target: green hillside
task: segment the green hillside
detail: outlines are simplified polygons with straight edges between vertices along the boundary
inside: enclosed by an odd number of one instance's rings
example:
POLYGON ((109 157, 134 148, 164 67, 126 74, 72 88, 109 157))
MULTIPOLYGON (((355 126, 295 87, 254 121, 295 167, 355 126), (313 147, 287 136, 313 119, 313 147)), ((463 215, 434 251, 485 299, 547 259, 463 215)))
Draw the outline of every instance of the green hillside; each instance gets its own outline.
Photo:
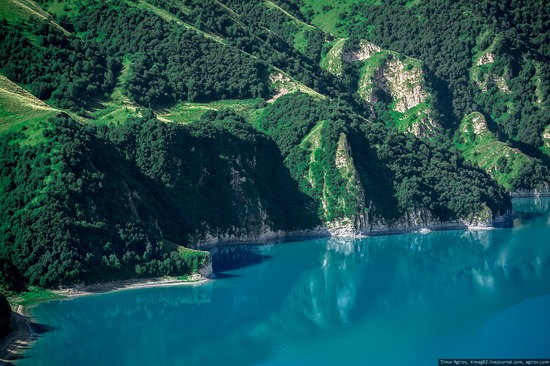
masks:
POLYGON ((511 147, 509 144, 499 141, 488 129, 484 116, 476 112, 474 112, 465 117, 460 126, 460 129, 456 139, 457 146, 462 151, 465 158, 488 172, 500 185, 509 190, 527 183, 537 186, 547 181, 547 176, 545 171, 536 169, 541 169, 542 165, 540 161, 523 153, 519 149, 511 147), (527 175, 531 177, 529 182, 521 182, 527 175))
POLYGON ((210 259, 200 248, 217 242, 258 240, 299 232, 357 235, 404 225, 456 222, 468 225, 506 213, 510 208, 509 192, 521 189, 543 189, 550 183, 548 69, 547 19, 541 17, 547 5, 524 2, 503 8, 491 0, 483 6, 467 2, 408 2, 276 0, 146 0, 9 0, 0 4, 0 291, 20 291, 29 286, 53 287, 126 278, 197 273, 210 259), (495 21, 502 16, 507 28, 495 21))

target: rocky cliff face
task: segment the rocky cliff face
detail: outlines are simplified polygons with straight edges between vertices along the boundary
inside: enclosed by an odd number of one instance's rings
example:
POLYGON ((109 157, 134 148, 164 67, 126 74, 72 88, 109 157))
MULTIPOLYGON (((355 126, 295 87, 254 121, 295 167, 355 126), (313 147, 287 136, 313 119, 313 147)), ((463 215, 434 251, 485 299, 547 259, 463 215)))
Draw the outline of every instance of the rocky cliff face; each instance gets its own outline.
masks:
MULTIPOLYGON (((353 148, 346 133, 342 130, 335 136, 328 133, 331 129, 330 121, 320 121, 303 140, 300 146, 303 150, 304 163, 307 168, 303 171, 302 184, 307 185, 303 189, 311 195, 318 197, 318 210, 322 224, 309 230, 293 231, 275 230, 267 214, 260 201, 251 201, 246 198, 242 185, 247 181, 238 170, 234 168, 231 183, 236 196, 240 198, 240 204, 243 208, 241 221, 246 224, 222 232, 207 227, 204 234, 196 237, 193 241, 200 247, 208 247, 212 245, 224 243, 242 243, 296 236, 320 236, 353 237, 390 233, 406 232, 424 229, 434 230, 449 229, 490 228, 493 223, 493 213, 485 204, 478 211, 451 221, 442 221, 436 217, 426 208, 416 205, 399 218, 391 220, 385 219, 378 214, 366 194, 354 157, 353 148), (325 159, 330 159, 327 166, 325 159)), ((482 119, 478 116, 472 123, 474 129, 480 134, 487 133, 482 119)))
MULTIPOLYGON (((327 236, 345 238, 360 237, 372 235, 378 235, 410 232, 415 231, 449 230, 458 229, 483 230, 492 228, 494 220, 492 211, 484 205, 483 209, 466 217, 450 221, 442 221, 434 217, 429 210, 422 208, 414 208, 397 220, 388 221, 380 217, 371 215, 366 211, 353 217, 330 221, 324 224, 308 230, 292 231, 273 231, 267 226, 255 233, 248 232, 241 235, 237 233, 230 235, 207 236, 196 242, 199 247, 206 248, 219 244, 242 244, 268 240, 302 236, 315 237, 323 237, 327 236)), ((208 276, 211 272, 211 261, 201 270, 201 274, 208 276)), ((515 196, 522 197, 521 193, 525 193, 525 196, 532 196, 533 192, 522 192, 515 196)), ((494 219, 504 221, 505 217, 498 217, 494 219)), ((550 189, 546 194, 550 194, 550 189)))
POLYGON ((433 109, 430 96, 426 88, 426 83, 420 61, 381 49, 380 47, 364 40, 360 41, 357 50, 345 51, 346 39, 337 41, 320 65, 337 76, 342 76, 343 63, 361 63, 360 73, 358 83, 358 93, 367 104, 372 106, 380 101, 379 93, 383 93, 390 101, 389 108, 392 112, 393 126, 404 132, 411 133, 418 137, 427 137, 435 135, 440 129, 432 115, 433 109))
POLYGON ((343 52, 341 57, 344 62, 351 62, 362 61, 366 60, 370 58, 377 53, 382 51, 380 47, 365 40, 361 40, 358 50, 352 51, 343 52))
POLYGON ((420 207, 415 207, 396 220, 387 220, 379 216, 371 214, 367 210, 357 215, 352 219, 336 220, 321 227, 316 228, 312 233, 323 235, 339 237, 352 237, 382 234, 400 233, 421 230, 475 229, 487 229, 493 227, 493 212, 486 206, 484 206, 477 212, 472 213, 468 216, 449 221, 442 221, 436 218, 428 209, 420 207))
POLYGON ((206 225, 201 232, 194 235, 192 242, 197 243, 199 246, 205 244, 214 244, 224 242, 235 242, 259 240, 266 240, 270 238, 279 236, 283 233, 272 229, 274 225, 271 220, 258 195, 250 193, 255 185, 253 178, 247 172, 250 168, 255 166, 255 158, 247 162, 248 169, 243 167, 243 158, 238 155, 231 167, 231 175, 229 178, 235 203, 227 210, 228 214, 231 212, 239 216, 236 221, 240 223, 224 230, 206 225))
POLYGON ((544 183, 539 187, 535 189, 529 190, 526 189, 522 190, 517 190, 509 194, 513 197, 545 197, 550 196, 550 183, 544 183))
POLYGON ((353 213, 353 216, 349 218, 349 225, 353 225, 354 230, 362 231, 365 226, 364 215, 366 211, 365 202, 365 192, 360 180, 359 176, 353 161, 352 152, 347 138, 345 134, 341 133, 339 138, 335 160, 335 164, 344 182, 344 188, 347 195, 354 198, 352 202, 346 203, 343 199, 341 202, 341 210, 349 214, 353 213))
POLYGON ((434 217, 429 210, 419 207, 410 210, 405 215, 397 220, 390 222, 377 217, 369 217, 366 234, 372 234, 394 232, 404 232, 423 229, 436 230, 446 229, 467 228, 488 228, 493 226, 493 212, 485 205, 479 212, 475 212, 466 217, 460 218, 456 220, 448 221, 441 221, 434 217))
POLYGON ((320 210, 326 227, 322 229, 337 231, 341 230, 353 232, 361 229, 365 224, 359 219, 365 210, 365 194, 354 164, 350 145, 345 134, 340 132, 334 155, 330 157, 329 148, 322 135, 322 130, 327 127, 324 122, 320 122, 305 139, 309 157, 308 169, 303 177, 309 186, 310 192, 319 192, 320 210), (322 161, 327 155, 336 170, 336 175, 332 173, 322 161))
POLYGON ((510 70, 496 68, 496 57, 494 51, 497 40, 494 40, 487 48, 478 52, 473 59, 473 65, 470 71, 470 77, 478 86, 483 92, 486 92, 489 84, 494 83, 501 93, 508 93, 510 92, 507 81, 510 77, 510 70))
POLYGON ((404 62, 394 58, 388 61, 385 65, 382 80, 378 81, 381 83, 386 83, 391 94, 395 102, 394 110, 398 112, 403 113, 426 101, 427 97, 427 93, 424 88, 424 79, 421 70, 405 64, 404 62))

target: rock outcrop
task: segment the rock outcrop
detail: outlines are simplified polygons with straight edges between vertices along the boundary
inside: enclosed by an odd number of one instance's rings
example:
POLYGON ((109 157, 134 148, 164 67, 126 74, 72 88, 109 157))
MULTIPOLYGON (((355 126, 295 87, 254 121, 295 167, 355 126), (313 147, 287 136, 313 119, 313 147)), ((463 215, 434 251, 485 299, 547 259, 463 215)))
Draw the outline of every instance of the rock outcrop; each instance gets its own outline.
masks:
POLYGON ((491 43, 487 49, 483 50, 474 56, 473 65, 470 71, 470 76, 483 92, 487 92, 489 83, 494 83, 501 93, 509 93, 510 91, 506 80, 510 78, 510 71, 505 70, 498 72, 494 65, 497 57, 493 51, 495 47, 496 40, 491 43))
POLYGON ((509 194, 513 197, 545 197, 550 196, 550 183, 545 183, 541 185, 541 186, 534 189, 528 190, 527 189, 521 190, 517 190, 509 194))
MULTIPOLYGON (((485 205, 480 211, 459 219, 448 221, 442 221, 434 217, 429 210, 422 208, 412 209, 399 219, 390 221, 366 212, 351 219, 334 220, 309 230, 291 231, 273 231, 267 227, 257 235, 250 233, 242 235, 208 236, 196 242, 197 246, 201 248, 209 248, 216 245, 225 244, 242 244, 297 237, 332 237, 349 238, 420 231, 424 232, 461 229, 470 230, 485 230, 493 228, 495 222, 508 220, 509 216, 493 217, 492 211, 485 205)), ((207 277, 211 272, 211 264, 209 261, 200 272, 207 277)))
POLYGON ((466 217, 461 218, 449 221, 442 221, 433 216, 430 211, 424 208, 416 208, 412 209, 399 219, 389 222, 378 217, 369 217, 368 222, 368 227, 365 234, 379 234, 405 232, 423 229, 435 230, 452 229, 481 229, 493 227, 493 213, 486 205, 479 212, 475 212, 466 217))
POLYGON ((395 102, 394 110, 403 113, 412 108, 426 101, 427 94, 424 88, 424 78, 420 69, 412 67, 407 68, 404 62, 396 59, 392 59, 386 63, 384 70, 384 78, 389 87, 389 90, 395 102))
POLYGON ((350 203, 343 200, 337 200, 341 206, 340 210, 348 215, 346 218, 341 220, 333 220, 326 224, 329 231, 342 233, 351 232, 361 232, 366 228, 365 211, 366 213, 365 200, 365 192, 360 180, 359 175, 354 164, 350 145, 345 134, 341 133, 338 142, 335 159, 335 164, 344 182, 344 190, 349 197, 353 197, 350 203))
POLYGON ((346 40, 342 39, 337 41, 327 54, 321 66, 337 76, 342 76, 343 63, 362 63, 358 83, 358 93, 374 113, 373 105, 379 102, 379 92, 385 94, 391 101, 388 107, 394 111, 392 125, 401 131, 414 134, 418 137, 429 137, 435 135, 440 129, 433 116, 433 109, 430 96, 426 88, 426 83, 420 61, 381 49, 380 47, 364 40, 360 41, 357 50, 344 51, 346 40))
POLYGON ((273 96, 266 103, 272 103, 276 100, 284 95, 291 93, 300 92, 306 93, 315 97, 322 99, 326 98, 314 90, 293 79, 287 74, 277 69, 269 76, 269 81, 274 92, 273 96))
POLYGON ((348 51, 342 53, 342 60, 345 62, 350 62, 363 61, 368 59, 373 56, 373 55, 382 51, 380 47, 365 40, 360 41, 359 49, 354 51, 348 51))

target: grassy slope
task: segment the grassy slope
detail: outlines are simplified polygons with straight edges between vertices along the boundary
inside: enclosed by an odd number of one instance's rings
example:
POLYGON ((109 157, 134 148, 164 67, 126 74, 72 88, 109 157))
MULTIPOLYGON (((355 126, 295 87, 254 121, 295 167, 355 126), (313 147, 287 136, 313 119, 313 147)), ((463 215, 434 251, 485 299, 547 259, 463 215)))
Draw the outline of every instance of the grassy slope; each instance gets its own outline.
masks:
POLYGON ((26 291, 9 298, 10 303, 15 306, 16 305, 29 306, 44 301, 59 300, 67 297, 59 295, 54 292, 38 287, 34 286, 30 286, 26 291))
MULTIPOLYGON (((365 2, 360 0, 341 0, 337 1, 329 0, 305 0, 303 10, 304 13, 313 12, 312 23, 316 26, 325 31, 340 37, 347 37, 348 35, 342 26, 347 23, 347 19, 339 19, 339 15, 349 10, 352 4, 356 4, 365 2), (323 10, 323 8, 331 10, 323 10)), ((380 5, 380 0, 367 0, 366 2, 374 6, 380 5)))
MULTIPOLYGON (((181 123, 189 123, 197 121, 205 113, 211 110, 232 109, 241 114, 255 126, 263 109, 257 107, 257 101, 252 99, 246 100, 223 100, 206 103, 190 103, 184 102, 156 111, 160 120, 181 123)), ((126 58, 122 61, 123 67, 118 79, 118 83, 109 98, 97 102, 92 110, 87 111, 86 121, 100 123, 123 123, 129 116, 138 114, 138 106, 125 96, 122 91, 131 70, 130 60, 126 58)), ((51 3, 45 11, 39 5, 29 0, 9 0, 0 4, 0 14, 7 18, 19 23, 30 17, 51 18, 50 14, 58 15, 65 14, 72 16, 76 15, 77 8, 75 0, 65 0, 51 3), (27 4, 24 6, 13 6, 9 2, 27 4)), ((134 2, 128 0, 127 3, 138 8, 155 13, 168 22, 172 22, 192 30, 203 36, 221 43, 226 41, 218 35, 207 33, 184 21, 172 14, 143 0, 134 2)), ((285 80, 272 82, 270 88, 275 96, 283 89, 288 92, 302 91, 323 98, 320 94, 293 79, 293 78, 277 69, 274 71, 284 73, 285 80)), ((5 107, 0 110, 1 116, 10 119, 10 126, 15 122, 22 123, 31 119, 35 115, 40 121, 56 113, 52 111, 39 113, 34 108, 24 113, 20 113, 12 107, 11 109, 5 107), (47 115, 43 119, 42 115, 47 115)), ((290 21, 296 24, 303 29, 297 36, 297 48, 306 46, 299 41, 306 29, 314 27, 301 21, 282 9, 271 1, 265 1, 266 6, 284 13, 290 21)), ((40 106, 41 101, 27 93, 40 106)), ((3 123, 0 131, 8 129, 7 124, 3 123)), ((188 14, 189 10, 182 5, 182 10, 188 14)), ((21 108, 29 103, 23 103, 21 108)), ((10 105, 17 105, 11 101, 10 105)))
POLYGON ((388 127, 396 127, 398 131, 403 132, 409 131, 412 126, 418 123, 423 123, 424 119, 428 115, 431 110, 431 105, 427 102, 423 102, 408 110, 402 113, 395 110, 391 106, 389 115, 392 119, 388 127))
POLYGON ((127 118, 133 115, 137 115, 138 108, 139 106, 132 102, 123 92, 123 88, 131 72, 131 63, 129 59, 126 58, 122 60, 122 69, 117 78, 117 83, 110 96, 107 100, 99 102, 99 108, 95 110, 91 113, 91 118, 98 123, 122 123, 127 120, 127 118))
POLYGON ((27 137, 24 143, 33 144, 42 141, 42 133, 43 127, 40 122, 46 121, 49 118, 59 113, 60 111, 49 106, 5 77, 0 75, 0 133, 22 129, 27 137))
POLYGON ((327 53, 322 55, 320 63, 320 67, 335 75, 340 75, 342 71, 342 62, 341 56, 343 47, 346 41, 345 37, 335 40, 330 43, 332 47, 330 49, 327 53))
POLYGON ((40 6, 33 1, 29 0, 2 0, 0 3, 0 19, 5 19, 12 24, 20 23, 32 17, 38 18, 42 20, 49 20, 49 22, 61 30, 66 34, 69 34, 69 32, 51 19, 50 14, 42 9, 40 6))
POLYGON ((319 185, 324 185, 324 179, 325 181, 324 172, 321 168, 321 163, 320 161, 324 150, 321 141, 321 133, 326 121, 319 121, 304 138, 300 143, 300 147, 304 150, 308 151, 310 159, 307 172, 303 172, 303 177, 307 179, 300 181, 301 189, 305 192, 315 191, 319 185))
POLYGON ((497 139, 488 129, 484 118, 479 112, 474 112, 464 118, 460 126, 455 142, 458 148, 462 151, 462 155, 472 163, 487 171, 498 183, 508 190, 512 189, 510 182, 513 178, 517 177, 522 166, 529 162, 530 158, 519 150, 511 147, 505 143, 497 139))
POLYGON ((245 100, 223 100, 206 103, 200 103, 182 102, 173 107, 157 111, 159 118, 163 120, 180 123, 189 123, 197 121, 206 113, 209 111, 218 111, 226 108, 233 109, 238 113, 244 113, 249 112, 255 108, 256 103, 256 99, 247 99, 245 100))

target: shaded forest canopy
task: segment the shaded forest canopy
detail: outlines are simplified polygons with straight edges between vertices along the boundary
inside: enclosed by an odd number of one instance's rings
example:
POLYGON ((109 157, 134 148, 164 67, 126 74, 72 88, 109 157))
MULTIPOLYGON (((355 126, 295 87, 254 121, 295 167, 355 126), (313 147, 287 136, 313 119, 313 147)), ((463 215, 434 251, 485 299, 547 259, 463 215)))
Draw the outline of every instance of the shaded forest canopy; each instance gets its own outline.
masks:
POLYGON ((426 209, 439 221, 466 219, 488 210, 496 216, 511 208, 507 189, 542 189, 550 180, 549 75, 548 6, 540 2, 448 1, 338 3, 339 15, 317 26, 318 17, 333 10, 328 7, 313 7, 300 0, 212 0, 84 1, 42 0, 0 9, 0 291, 22 291, 29 285, 52 287, 138 277, 190 274, 209 262, 208 253, 198 250, 201 242, 248 239, 354 220, 363 215, 392 224, 414 209, 426 209), (396 94, 380 77, 391 60, 405 64, 403 71, 422 75, 420 88, 429 100, 430 116, 442 132, 429 136, 400 132, 387 121, 395 117, 396 94), (373 72, 374 98, 367 102, 359 92, 373 63, 357 57, 366 41, 379 46, 385 58, 373 72), (478 135, 482 125, 465 124, 474 111, 486 120, 486 135, 478 135), (501 145, 514 153, 514 159, 501 153, 501 145), (507 186, 495 178, 505 176, 507 186))

